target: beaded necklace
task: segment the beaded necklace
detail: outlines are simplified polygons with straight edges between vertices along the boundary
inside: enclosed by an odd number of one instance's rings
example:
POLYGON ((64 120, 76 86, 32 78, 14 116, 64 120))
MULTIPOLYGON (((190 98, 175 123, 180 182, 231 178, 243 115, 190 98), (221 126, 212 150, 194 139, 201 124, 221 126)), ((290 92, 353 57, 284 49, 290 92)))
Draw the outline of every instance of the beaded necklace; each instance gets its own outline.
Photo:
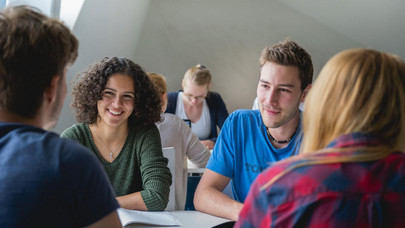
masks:
POLYGON ((283 144, 290 142, 295 134, 298 128, 297 126, 297 128, 293 134, 292 133, 291 137, 286 140, 276 140, 270 133, 268 128, 266 128, 267 134, 270 139, 276 143, 283 144))

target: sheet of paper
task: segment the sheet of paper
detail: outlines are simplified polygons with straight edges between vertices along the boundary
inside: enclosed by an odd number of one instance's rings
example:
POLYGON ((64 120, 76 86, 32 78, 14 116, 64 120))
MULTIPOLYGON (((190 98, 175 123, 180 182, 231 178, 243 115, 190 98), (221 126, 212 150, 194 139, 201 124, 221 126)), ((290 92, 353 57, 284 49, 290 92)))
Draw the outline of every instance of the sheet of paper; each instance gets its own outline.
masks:
POLYGON ((125 226, 129 224, 146 224, 150 225, 171 226, 182 226, 182 223, 174 216, 168 212, 167 211, 159 212, 139 211, 135 210, 131 210, 120 208, 117 211, 121 222, 123 226, 125 226))

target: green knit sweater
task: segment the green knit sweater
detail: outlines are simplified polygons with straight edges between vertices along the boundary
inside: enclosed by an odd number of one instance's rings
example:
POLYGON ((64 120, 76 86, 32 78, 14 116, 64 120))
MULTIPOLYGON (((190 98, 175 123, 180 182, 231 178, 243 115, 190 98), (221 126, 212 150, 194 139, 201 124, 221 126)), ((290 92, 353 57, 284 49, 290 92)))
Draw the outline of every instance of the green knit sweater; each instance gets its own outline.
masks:
POLYGON ((168 161, 167 158, 163 157, 160 136, 158 130, 154 124, 147 127, 136 127, 130 128, 126 141, 121 151, 112 163, 107 162, 99 153, 94 143, 89 126, 86 124, 76 124, 62 132, 61 137, 74 140, 89 148, 97 157, 101 162, 110 180, 116 195, 121 196, 141 191, 140 192, 147 209, 151 211, 163 210, 167 207, 171 182, 171 174, 167 165, 168 161))

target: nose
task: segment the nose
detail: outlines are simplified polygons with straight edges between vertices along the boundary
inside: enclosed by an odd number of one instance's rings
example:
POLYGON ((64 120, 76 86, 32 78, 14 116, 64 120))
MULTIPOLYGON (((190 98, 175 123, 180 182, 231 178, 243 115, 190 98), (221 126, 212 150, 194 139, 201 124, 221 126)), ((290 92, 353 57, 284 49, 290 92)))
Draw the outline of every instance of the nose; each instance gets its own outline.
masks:
POLYGON ((278 94, 276 89, 270 89, 267 94, 265 100, 266 104, 273 104, 273 105, 278 103, 278 94))
POLYGON ((116 96, 113 101, 112 104, 116 106, 121 106, 122 105, 122 101, 120 97, 121 96, 116 96))
POLYGON ((192 97, 191 99, 191 103, 195 104, 198 103, 198 99, 196 97, 192 97))

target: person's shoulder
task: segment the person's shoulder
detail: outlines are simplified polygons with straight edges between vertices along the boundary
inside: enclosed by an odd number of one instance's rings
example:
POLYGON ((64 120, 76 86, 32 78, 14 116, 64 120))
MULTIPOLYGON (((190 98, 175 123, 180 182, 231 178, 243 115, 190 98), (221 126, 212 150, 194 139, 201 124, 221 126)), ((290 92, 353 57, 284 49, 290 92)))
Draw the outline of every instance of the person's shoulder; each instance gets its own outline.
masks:
POLYGON ((61 133, 61 137, 63 138, 78 139, 82 138, 86 136, 88 131, 88 125, 81 123, 77 123, 79 124, 75 124, 70 127, 66 129, 61 133))
POLYGON ((188 134, 192 131, 191 130, 189 126, 185 121, 181 119, 177 116, 173 114, 169 113, 164 113, 164 115, 162 117, 162 122, 159 122, 155 125, 158 127, 159 131, 162 131, 166 133, 169 131, 172 133, 178 132, 177 133, 181 134, 185 133, 188 134))
POLYGON ((157 129, 156 125, 155 123, 152 123, 148 124, 131 125, 129 125, 129 131, 147 131, 155 129, 157 129))
MULTIPOLYGON (((273 180, 273 181, 277 181, 275 178, 275 180, 272 179, 274 178, 292 167, 297 163, 293 161, 293 157, 290 157, 290 159, 285 160, 281 162, 274 162, 269 164, 269 167, 262 171, 256 179, 256 183, 257 181, 260 186, 262 186, 266 185, 269 181, 273 180)), ((287 174, 284 175, 288 175, 288 172, 287 174)))
POLYGON ((221 95, 217 92, 213 91, 209 91, 207 97, 207 99, 215 101, 222 100, 222 99, 221 95))
POLYGON ((48 132, 41 128, 30 125, 28 125, 20 123, 0 122, 0 137, 7 135, 11 137, 19 137, 23 135, 28 135, 31 137, 39 136, 42 135, 48 132))
POLYGON ((176 111, 177 104, 177 100, 179 97, 179 92, 168 92, 167 95, 167 107, 165 111, 165 113, 173 113, 173 115, 176 111))
POLYGON ((255 118, 260 117, 260 112, 259 110, 243 109, 238 109, 231 113, 229 117, 234 118, 250 118, 254 117, 255 118))
POLYGON ((88 171, 94 169, 95 166, 100 167, 101 164, 95 155, 88 148, 77 142, 69 139, 59 138, 58 146, 54 146, 54 148, 60 148, 56 150, 59 158, 60 169, 66 171, 65 175, 69 175, 69 171, 73 168, 77 170, 82 170, 82 171, 86 170, 88 171))
POLYGON ((151 124, 144 125, 130 126, 129 129, 129 133, 130 137, 134 137, 137 138, 147 136, 152 134, 153 135, 159 134, 159 132, 158 128, 155 123, 151 123, 151 124))
POLYGON ((178 122, 183 121, 183 120, 179 118, 179 117, 174 114, 170 113, 164 113, 163 117, 165 122, 178 122))
MULTIPOLYGON (((81 144, 75 141, 73 141, 67 138, 58 137, 58 144, 59 142, 62 146, 61 151, 63 151, 63 153, 70 153, 75 156, 78 154, 78 155, 82 155, 81 154, 84 150, 86 153, 90 150, 81 144)), ((89 154, 91 154, 90 152, 89 154)))
POLYGON ((36 136, 35 143, 31 146, 39 148, 43 151, 43 154, 49 157, 53 157, 61 162, 64 161, 72 161, 69 163, 76 163, 80 160, 84 158, 92 155, 90 151, 85 147, 78 143, 72 140, 66 138, 62 138, 57 134, 53 132, 49 131, 44 131, 40 136, 37 132, 35 138, 36 136))
POLYGON ((176 115, 174 114, 169 113, 165 113, 164 117, 162 118, 164 118, 164 122, 171 125, 177 125, 175 126, 183 125, 188 127, 189 129, 189 127, 185 121, 176 115))
POLYGON ((221 95, 217 92, 213 91, 209 91, 208 94, 211 96, 217 97, 221 97, 221 95))
POLYGON ((233 111, 227 118, 224 124, 231 125, 246 125, 247 123, 251 123, 248 125, 252 125, 252 123, 260 123, 260 114, 257 110, 244 109, 240 109, 233 111))
POLYGON ((76 123, 78 124, 73 124, 73 125, 65 129, 61 134, 62 135, 67 133, 76 132, 76 133, 78 132, 82 132, 86 130, 86 126, 88 125, 81 123, 76 123))
POLYGON ((167 95, 168 98, 174 98, 178 96, 179 92, 178 91, 176 92, 168 92, 167 95))

